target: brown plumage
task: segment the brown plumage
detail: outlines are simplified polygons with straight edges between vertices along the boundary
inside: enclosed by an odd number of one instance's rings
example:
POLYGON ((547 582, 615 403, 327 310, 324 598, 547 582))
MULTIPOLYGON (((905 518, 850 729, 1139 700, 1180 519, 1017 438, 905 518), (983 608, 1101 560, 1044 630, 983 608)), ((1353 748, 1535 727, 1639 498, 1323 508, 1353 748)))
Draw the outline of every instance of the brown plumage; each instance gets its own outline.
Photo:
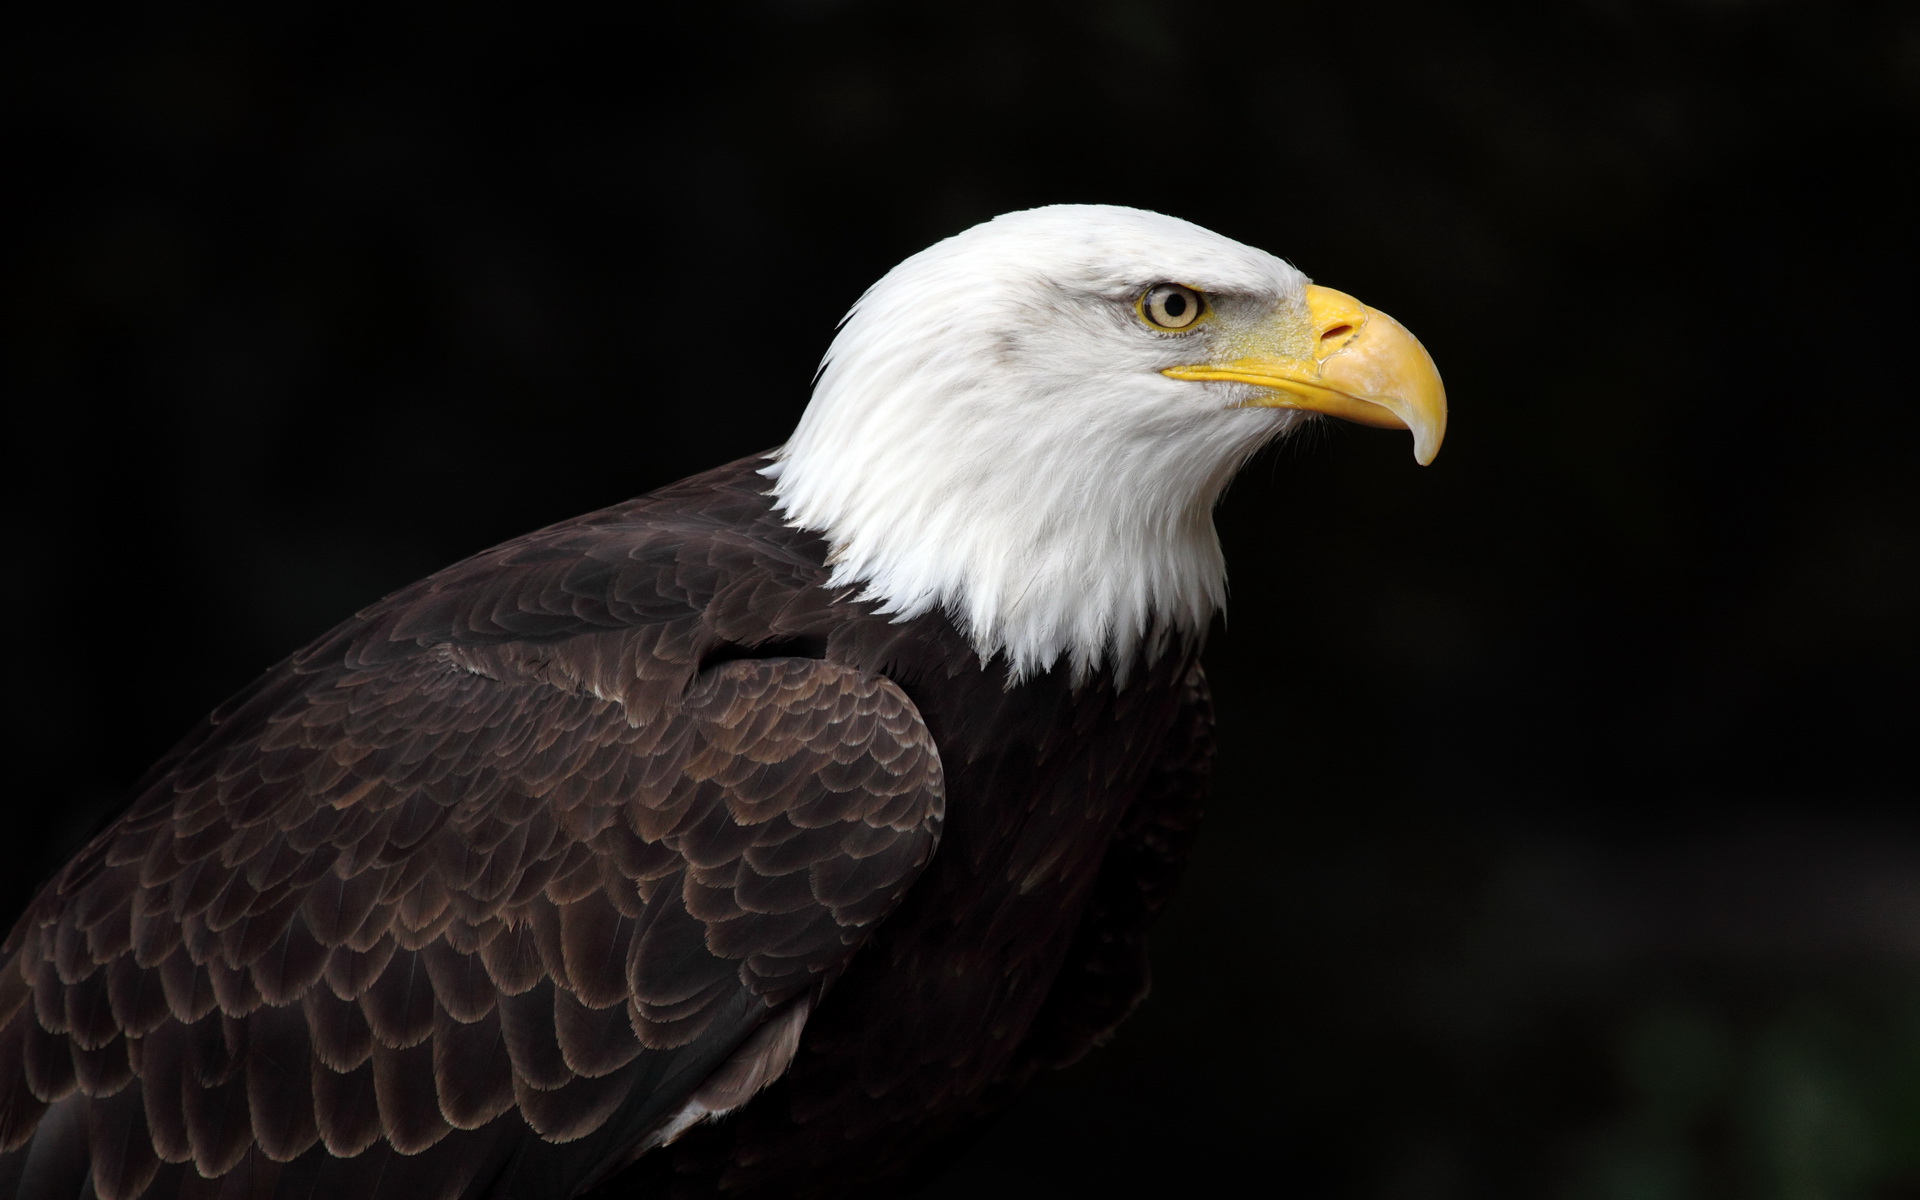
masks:
POLYGON ((566 1196, 610 1180, 640 1195, 833 1195, 896 1182, 954 1132, 1005 1102, 1035 1069, 1071 1061, 1115 1026, 1146 988, 1141 931, 1164 897, 1194 822, 1208 757, 1206 698, 1190 645, 1160 655, 1125 689, 1048 674, 1014 688, 937 614, 894 624, 825 587, 825 544, 772 514, 754 458, 487 551, 375 605, 281 665, 220 710, 150 773, 129 810, 44 887, 6 941, 0 998, 0 1195, 566 1196), (678 1126, 753 1099, 725 1121, 678 1126))

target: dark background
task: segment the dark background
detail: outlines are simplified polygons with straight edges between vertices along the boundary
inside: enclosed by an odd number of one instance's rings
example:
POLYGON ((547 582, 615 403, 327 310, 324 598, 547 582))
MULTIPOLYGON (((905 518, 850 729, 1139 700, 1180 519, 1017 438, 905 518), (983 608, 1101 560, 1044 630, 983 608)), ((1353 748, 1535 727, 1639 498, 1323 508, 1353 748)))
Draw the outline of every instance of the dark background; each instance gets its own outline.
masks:
POLYGON ((1431 348, 1452 395, 1451 436, 1433 468, 1416 468, 1405 436, 1334 426, 1256 461, 1219 516, 1233 571, 1233 616, 1209 648, 1223 743, 1214 817, 1157 940, 1158 992, 1109 1049, 1030 1095, 928 1197, 1238 1192, 1327 1198, 1920 1196, 1920 837, 1912 775, 1918 584, 1913 191, 1899 178, 1920 147, 1920 8, 1744 0, 1494 6, 804 3, 789 0, 585 25, 309 21, 17 30, 2 51, 10 138, 4 331, 13 416, 9 666, 17 705, 3 882, 9 911, 185 727, 257 672, 376 596, 492 542, 781 441, 840 313, 894 261, 994 213, 1054 201, 1106 201, 1169 211, 1262 247, 1402 318, 1431 348))

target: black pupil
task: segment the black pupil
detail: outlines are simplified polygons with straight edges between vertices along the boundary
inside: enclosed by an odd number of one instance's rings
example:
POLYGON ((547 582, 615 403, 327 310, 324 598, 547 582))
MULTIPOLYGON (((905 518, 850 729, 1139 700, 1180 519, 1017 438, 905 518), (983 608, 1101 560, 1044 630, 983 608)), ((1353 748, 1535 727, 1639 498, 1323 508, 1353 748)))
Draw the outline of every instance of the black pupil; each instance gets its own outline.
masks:
POLYGON ((1187 302, 1184 296, 1177 292, 1168 292, 1162 300, 1162 308, 1168 316, 1176 319, 1183 315, 1187 307, 1187 302))

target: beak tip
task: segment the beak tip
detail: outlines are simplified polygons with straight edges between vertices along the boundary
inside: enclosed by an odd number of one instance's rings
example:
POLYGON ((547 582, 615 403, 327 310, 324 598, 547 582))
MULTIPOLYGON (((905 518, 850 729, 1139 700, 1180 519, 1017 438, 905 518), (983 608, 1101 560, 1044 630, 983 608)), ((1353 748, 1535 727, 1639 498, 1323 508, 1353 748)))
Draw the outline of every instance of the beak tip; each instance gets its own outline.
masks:
POLYGON ((1414 456, 1418 465, 1425 467, 1431 465, 1437 457, 1440 446, 1440 438, 1423 431, 1415 435, 1414 456))

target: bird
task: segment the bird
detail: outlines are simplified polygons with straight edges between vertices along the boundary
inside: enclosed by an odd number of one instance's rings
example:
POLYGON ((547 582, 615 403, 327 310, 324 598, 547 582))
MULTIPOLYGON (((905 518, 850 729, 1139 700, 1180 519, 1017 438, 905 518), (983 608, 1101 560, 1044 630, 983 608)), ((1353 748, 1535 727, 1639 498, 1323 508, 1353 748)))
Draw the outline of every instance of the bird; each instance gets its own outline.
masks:
POLYGON ((1446 395, 1430 355, 1402 324, 1267 253, 1171 216, 1118 206, 1064 204, 1005 214, 914 253, 867 290, 840 324, 785 444, 495 546, 375 602, 274 667, 195 727, 132 788, 128 804, 41 886, 0 949, 0 1195, 19 1197, 819 1197, 899 1194, 1036 1078, 1105 1042, 1148 991, 1145 933, 1180 874, 1207 789, 1214 717, 1199 653, 1226 593, 1214 504, 1255 451, 1326 416, 1412 432, 1416 460, 1431 463, 1446 431, 1446 395))

